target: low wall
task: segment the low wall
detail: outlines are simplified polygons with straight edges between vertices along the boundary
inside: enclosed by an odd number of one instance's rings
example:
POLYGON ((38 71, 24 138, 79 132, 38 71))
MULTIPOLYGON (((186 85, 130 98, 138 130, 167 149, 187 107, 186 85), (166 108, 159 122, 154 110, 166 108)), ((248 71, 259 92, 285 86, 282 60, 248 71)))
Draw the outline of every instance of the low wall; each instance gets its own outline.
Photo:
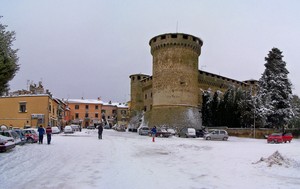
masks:
MULTIPOLYGON (((254 129, 252 128, 226 128, 227 132, 228 132, 229 136, 234 136, 241 137, 254 138, 254 129)), ((261 139, 265 138, 265 135, 268 135, 275 132, 283 132, 280 130, 276 129, 258 128, 256 129, 255 130, 255 138, 257 138, 261 139)), ((293 134, 294 138, 298 138, 300 134, 300 129, 286 129, 286 132, 289 132, 293 134)))

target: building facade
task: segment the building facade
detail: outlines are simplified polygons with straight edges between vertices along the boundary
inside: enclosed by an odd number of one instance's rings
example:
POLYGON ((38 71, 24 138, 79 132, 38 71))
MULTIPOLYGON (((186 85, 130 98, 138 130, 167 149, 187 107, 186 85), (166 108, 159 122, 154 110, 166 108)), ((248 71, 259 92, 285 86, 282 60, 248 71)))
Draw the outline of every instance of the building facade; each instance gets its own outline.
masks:
POLYGON ((118 103, 113 103, 111 102, 105 103, 99 99, 68 99, 66 102, 68 106, 70 113, 70 123, 78 124, 85 128, 85 127, 103 122, 112 126, 117 123, 123 125, 127 125, 128 121, 128 107, 126 104, 118 103))
POLYGON ((33 94, 31 95, 8 96, 0 97, 0 125, 5 125, 9 127, 16 127, 20 128, 29 127, 37 127, 41 125, 45 127, 48 125, 55 126, 59 125, 59 107, 60 107, 59 103, 48 94, 41 94, 37 95, 33 94))
POLYGON ((130 105, 131 118, 143 111, 144 116, 144 122, 149 126, 164 126, 176 128, 191 127, 197 128, 201 127, 201 115, 202 95, 203 91, 209 89, 213 92, 219 90, 224 92, 231 86, 241 87, 245 88, 250 87, 256 88, 257 81, 253 80, 245 81, 239 81, 215 74, 203 71, 198 69, 199 65, 198 59, 201 53, 201 48, 203 44, 201 39, 191 35, 180 33, 169 33, 156 36, 151 39, 149 43, 151 49, 151 53, 153 57, 152 68, 153 75, 137 74, 130 75, 131 97, 131 107, 130 105))

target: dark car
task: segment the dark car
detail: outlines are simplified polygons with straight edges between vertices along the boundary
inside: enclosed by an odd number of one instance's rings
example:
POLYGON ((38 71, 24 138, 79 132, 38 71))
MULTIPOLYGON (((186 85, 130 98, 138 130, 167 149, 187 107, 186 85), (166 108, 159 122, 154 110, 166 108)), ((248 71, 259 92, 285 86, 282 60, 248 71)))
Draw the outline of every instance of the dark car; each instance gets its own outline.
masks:
POLYGON ((11 149, 15 147, 15 143, 13 138, 12 137, 8 137, 1 135, 0 136, 0 152, 6 152, 6 151, 11 149))
POLYGON ((171 133, 169 132, 164 128, 157 128, 156 131, 157 129, 156 136, 157 137, 166 137, 166 138, 171 136, 171 133))
POLYGON ((196 129, 196 137, 205 137, 203 136, 209 132, 203 128, 204 129, 196 129))

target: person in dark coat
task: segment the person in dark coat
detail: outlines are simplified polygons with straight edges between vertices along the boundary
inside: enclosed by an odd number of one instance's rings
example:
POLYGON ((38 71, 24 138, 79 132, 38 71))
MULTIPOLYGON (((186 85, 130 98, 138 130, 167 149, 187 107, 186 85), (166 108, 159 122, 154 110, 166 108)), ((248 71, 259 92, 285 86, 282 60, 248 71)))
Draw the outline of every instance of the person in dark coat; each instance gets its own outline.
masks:
POLYGON ((50 126, 49 125, 46 129, 47 139, 48 146, 50 144, 51 140, 51 138, 52 130, 50 126))
POLYGON ((45 131, 43 127, 42 126, 41 124, 39 128, 38 127, 39 139, 39 144, 43 144, 43 136, 45 133, 45 131))
POLYGON ((100 123, 98 127, 98 139, 102 139, 102 135, 103 129, 102 123, 100 123))
POLYGON ((152 142, 155 142, 156 132, 157 134, 156 126, 154 126, 151 130, 152 138, 152 142))

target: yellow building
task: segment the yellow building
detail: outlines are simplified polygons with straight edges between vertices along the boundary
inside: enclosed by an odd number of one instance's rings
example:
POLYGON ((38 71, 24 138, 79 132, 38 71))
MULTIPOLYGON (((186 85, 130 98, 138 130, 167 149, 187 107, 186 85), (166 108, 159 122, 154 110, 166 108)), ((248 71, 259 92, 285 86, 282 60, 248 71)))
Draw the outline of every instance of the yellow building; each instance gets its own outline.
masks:
POLYGON ((55 126, 53 125, 58 125, 60 104, 58 100, 54 99, 50 94, 27 94, 23 95, 18 95, 6 96, 0 97, 0 125, 5 125, 9 127, 14 127, 23 128, 27 126, 30 127, 37 127, 41 124, 44 128, 48 125, 55 126))

